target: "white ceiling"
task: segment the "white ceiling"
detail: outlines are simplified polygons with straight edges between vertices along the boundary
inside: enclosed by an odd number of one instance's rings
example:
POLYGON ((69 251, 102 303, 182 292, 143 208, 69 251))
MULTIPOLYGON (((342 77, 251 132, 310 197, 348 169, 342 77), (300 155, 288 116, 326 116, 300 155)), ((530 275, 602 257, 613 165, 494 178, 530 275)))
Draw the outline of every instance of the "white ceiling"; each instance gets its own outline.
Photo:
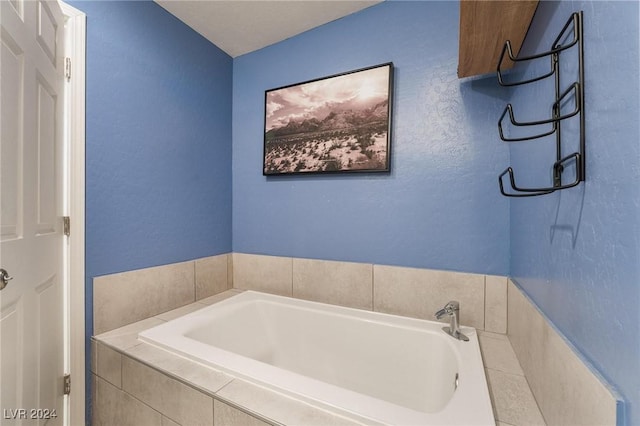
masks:
POLYGON ((154 0, 159 5, 178 18, 231 56, 235 57, 281 41, 323 24, 340 18, 378 3, 383 0, 277 0, 154 0))

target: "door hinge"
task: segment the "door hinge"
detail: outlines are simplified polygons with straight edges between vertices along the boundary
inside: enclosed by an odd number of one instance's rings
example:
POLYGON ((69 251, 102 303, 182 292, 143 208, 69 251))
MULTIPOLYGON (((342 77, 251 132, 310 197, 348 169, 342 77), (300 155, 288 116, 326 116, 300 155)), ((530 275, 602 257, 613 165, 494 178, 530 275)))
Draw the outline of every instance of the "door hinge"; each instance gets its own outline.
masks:
POLYGON ((63 391, 64 395, 69 395, 71 391, 71 381, 70 374, 66 374, 64 377, 63 384, 63 391))
POLYGON ((68 216, 64 216, 63 219, 63 232, 65 236, 70 236, 70 217, 68 216))
POLYGON ((71 77, 71 58, 69 57, 65 57, 64 73, 67 80, 68 81, 70 81, 71 77))

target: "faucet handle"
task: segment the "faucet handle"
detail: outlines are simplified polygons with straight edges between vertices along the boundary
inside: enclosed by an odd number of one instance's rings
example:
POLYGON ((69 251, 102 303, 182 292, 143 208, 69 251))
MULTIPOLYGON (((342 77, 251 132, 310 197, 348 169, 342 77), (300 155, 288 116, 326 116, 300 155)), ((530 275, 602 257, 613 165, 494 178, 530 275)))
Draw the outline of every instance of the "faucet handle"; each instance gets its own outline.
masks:
POLYGON ((445 305, 444 309, 452 312, 455 311, 459 311, 460 307, 460 306, 459 302, 454 300, 455 301, 450 301, 445 305))
POLYGON ((460 308, 459 307, 459 302, 455 301, 450 301, 441 309, 437 312, 435 314, 436 319, 440 319, 446 315, 450 315, 451 316, 456 315, 460 308))

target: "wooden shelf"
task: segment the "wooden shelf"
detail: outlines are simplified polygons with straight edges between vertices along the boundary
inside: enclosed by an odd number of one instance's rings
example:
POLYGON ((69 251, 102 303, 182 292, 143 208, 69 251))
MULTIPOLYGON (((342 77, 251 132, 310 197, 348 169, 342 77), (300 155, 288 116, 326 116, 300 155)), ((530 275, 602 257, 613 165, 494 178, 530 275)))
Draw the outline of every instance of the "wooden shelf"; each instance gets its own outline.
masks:
MULTIPOLYGON (((510 40, 515 54, 519 52, 538 4, 538 0, 461 0, 460 6, 459 62, 458 67, 458 77, 460 78, 496 72, 497 63, 506 40, 510 40)), ((503 69, 511 68, 514 64, 507 59, 503 65, 503 69)))

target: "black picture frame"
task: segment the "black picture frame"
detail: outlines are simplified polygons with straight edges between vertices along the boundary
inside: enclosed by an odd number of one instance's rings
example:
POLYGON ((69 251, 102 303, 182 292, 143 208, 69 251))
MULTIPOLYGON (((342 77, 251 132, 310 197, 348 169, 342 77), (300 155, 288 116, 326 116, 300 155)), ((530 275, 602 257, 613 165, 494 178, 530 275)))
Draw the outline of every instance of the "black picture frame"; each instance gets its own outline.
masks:
POLYGON ((392 102, 393 96, 393 62, 386 63, 265 91, 265 106, 263 164, 263 176, 273 175, 380 172, 390 172, 392 102))

